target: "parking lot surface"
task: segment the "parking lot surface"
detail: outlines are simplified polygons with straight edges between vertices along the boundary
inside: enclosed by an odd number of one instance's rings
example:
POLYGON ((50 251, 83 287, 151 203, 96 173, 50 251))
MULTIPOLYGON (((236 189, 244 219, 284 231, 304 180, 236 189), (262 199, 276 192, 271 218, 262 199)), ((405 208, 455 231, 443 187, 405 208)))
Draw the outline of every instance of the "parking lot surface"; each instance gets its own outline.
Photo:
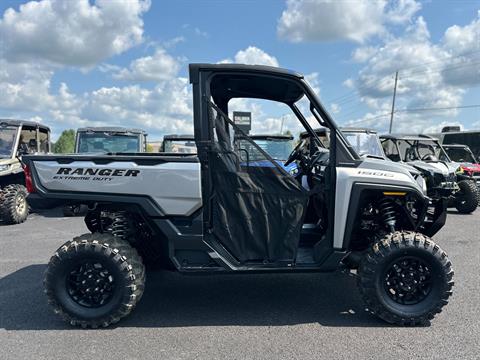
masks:
POLYGON ((433 238, 448 253, 455 270, 454 294, 450 302, 428 327, 407 328, 391 326, 365 312, 356 287, 355 277, 344 273, 312 274, 183 276, 175 273, 157 272, 148 274, 145 294, 135 311, 115 326, 99 330, 82 330, 70 327, 52 312, 43 293, 42 278, 49 258, 62 243, 87 231, 82 218, 63 218, 57 210, 34 214, 24 224, 12 226, 0 225, 0 359, 205 359, 480 359, 480 209, 471 215, 459 215, 454 211, 449 213, 446 226, 433 238))

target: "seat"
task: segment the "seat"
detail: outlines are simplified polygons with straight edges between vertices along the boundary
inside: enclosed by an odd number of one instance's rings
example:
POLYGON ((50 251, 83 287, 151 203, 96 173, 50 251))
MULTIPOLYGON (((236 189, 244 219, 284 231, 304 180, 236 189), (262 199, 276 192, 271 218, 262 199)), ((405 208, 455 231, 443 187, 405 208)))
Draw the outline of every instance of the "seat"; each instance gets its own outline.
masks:
POLYGON ((105 151, 105 149, 103 143, 99 141, 97 141, 93 143, 93 149, 96 151, 105 151))
POLYGON ((136 152, 137 150, 137 144, 134 142, 132 141, 128 143, 126 148, 127 152, 136 152))

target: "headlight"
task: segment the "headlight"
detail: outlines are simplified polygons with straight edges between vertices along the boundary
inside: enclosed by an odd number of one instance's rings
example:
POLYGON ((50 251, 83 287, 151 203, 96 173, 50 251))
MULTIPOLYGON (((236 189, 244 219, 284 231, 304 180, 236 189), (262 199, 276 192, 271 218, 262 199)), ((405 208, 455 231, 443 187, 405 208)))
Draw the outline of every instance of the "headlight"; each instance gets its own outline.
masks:
POLYGON ((0 172, 3 171, 5 171, 9 169, 10 165, 8 164, 4 165, 0 165, 0 172))
POLYGON ((424 194, 427 194, 427 185, 425 180, 421 175, 417 175, 415 179, 417 183, 421 188, 424 194))

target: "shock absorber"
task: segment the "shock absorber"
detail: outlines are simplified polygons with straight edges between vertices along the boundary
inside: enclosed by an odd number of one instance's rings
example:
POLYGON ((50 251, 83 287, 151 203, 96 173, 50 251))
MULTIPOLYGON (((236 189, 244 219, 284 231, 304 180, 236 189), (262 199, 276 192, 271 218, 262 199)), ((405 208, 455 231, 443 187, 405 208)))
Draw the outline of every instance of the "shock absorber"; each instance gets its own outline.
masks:
POLYGON ((392 232, 396 231, 395 230, 396 218, 395 205, 393 199, 386 197, 384 197, 379 201, 378 206, 381 218, 390 230, 392 232))
POLYGON ((124 240, 130 240, 130 237, 133 235, 134 231, 132 222, 128 215, 127 211, 115 211, 110 214, 110 219, 111 217, 112 222, 108 230, 116 237, 120 238, 124 240))

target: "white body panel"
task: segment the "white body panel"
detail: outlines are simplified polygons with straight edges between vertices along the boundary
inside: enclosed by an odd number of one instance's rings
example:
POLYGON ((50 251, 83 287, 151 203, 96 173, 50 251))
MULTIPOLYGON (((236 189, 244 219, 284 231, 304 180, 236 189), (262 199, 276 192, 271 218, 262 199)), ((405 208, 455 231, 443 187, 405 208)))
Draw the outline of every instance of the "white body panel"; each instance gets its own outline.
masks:
POLYGON ((33 161, 41 185, 48 190, 57 191, 99 193, 123 195, 145 195, 151 197, 163 211, 167 215, 189 215, 202 206, 200 164, 187 162, 171 162, 155 165, 139 165, 133 162, 114 162, 107 164, 96 164, 91 161, 77 161, 67 164, 61 164, 56 161, 33 161), (114 171, 119 169, 118 176, 104 175, 99 174, 91 175, 92 172, 106 169, 114 171), (134 171, 134 175, 125 176, 129 170, 134 171), (85 169, 92 169, 88 175, 85 169), (63 171, 60 169, 72 169, 63 171))
MULTIPOLYGON (((382 184, 387 185, 399 186, 416 187, 421 193, 422 190, 411 175, 405 169, 401 172, 387 170, 375 169, 376 166, 367 167, 376 164, 372 161, 371 165, 366 161, 359 167, 337 167, 336 172, 337 179, 336 182, 335 207, 334 230, 334 248, 339 249, 343 248, 344 235, 352 188, 354 183, 382 184)), ((384 163, 379 165, 384 165, 386 161, 380 160, 384 163)))

